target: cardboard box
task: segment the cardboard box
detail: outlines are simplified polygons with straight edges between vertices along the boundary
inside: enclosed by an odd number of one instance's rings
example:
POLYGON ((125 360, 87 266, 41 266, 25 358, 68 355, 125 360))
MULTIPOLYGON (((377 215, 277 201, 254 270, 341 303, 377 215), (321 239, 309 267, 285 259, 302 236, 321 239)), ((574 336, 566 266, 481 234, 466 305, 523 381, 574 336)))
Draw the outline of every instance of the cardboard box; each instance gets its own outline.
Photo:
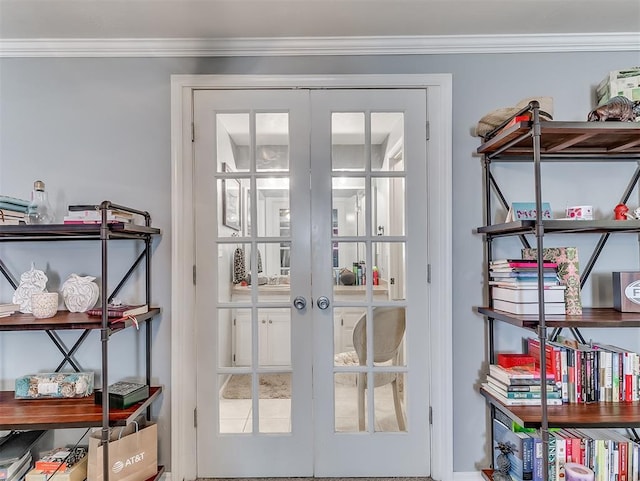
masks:
POLYGON ((613 287, 614 309, 623 312, 640 312, 640 272, 636 271, 628 272, 612 272, 613 282, 613 287))
POLYGON ((640 87, 640 67, 634 67, 622 70, 612 71, 601 81, 596 90, 596 94, 599 101, 602 99, 608 99, 617 95, 626 89, 634 89, 640 87))

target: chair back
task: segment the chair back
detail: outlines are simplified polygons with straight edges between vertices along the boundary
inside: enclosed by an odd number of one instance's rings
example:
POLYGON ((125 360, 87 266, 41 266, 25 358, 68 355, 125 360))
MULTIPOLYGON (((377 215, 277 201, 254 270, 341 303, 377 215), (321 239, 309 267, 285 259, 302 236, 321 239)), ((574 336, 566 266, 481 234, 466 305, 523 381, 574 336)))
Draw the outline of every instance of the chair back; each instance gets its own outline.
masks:
MULTIPOLYGON (((373 309, 373 354, 375 363, 383 363, 389 361, 396 361, 398 350, 403 338, 405 330, 405 308, 395 307, 379 307, 373 309)), ((360 365, 366 365, 367 359, 366 313, 357 322, 354 328, 353 335, 353 345, 358 356, 360 365)))

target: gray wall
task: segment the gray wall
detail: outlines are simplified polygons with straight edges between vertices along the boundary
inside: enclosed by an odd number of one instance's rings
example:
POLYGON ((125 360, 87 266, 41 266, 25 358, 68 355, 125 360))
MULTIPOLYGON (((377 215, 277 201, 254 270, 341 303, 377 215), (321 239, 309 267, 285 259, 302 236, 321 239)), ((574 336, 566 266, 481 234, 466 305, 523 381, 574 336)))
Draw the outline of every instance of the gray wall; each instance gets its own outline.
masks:
MULTIPOLYGON (((471 231, 482 223, 482 188, 480 160, 474 153, 480 141, 470 135, 479 117, 496 108, 511 106, 523 98, 538 95, 553 96, 556 120, 584 120, 593 103, 593 88, 609 71, 640 64, 639 52, 475 55, 168 59, 0 59, 0 193, 28 199, 33 180, 44 179, 60 219, 69 203, 98 203, 105 199, 147 210, 164 235, 154 246, 153 273, 153 298, 165 311, 154 324, 154 380, 169 388, 154 409, 160 423, 160 462, 170 467, 170 253, 170 74, 298 74, 453 73, 453 205, 446 205, 454 219, 453 243, 454 261, 454 471, 473 471, 488 466, 486 407, 476 389, 485 363, 483 320, 472 308, 482 302, 483 240, 471 231)), ((545 167, 545 196, 558 216, 566 204, 593 204, 601 216, 611 215, 634 165, 617 163, 610 165, 576 165, 545 167)), ((67 244, 0 246, 0 253, 10 269, 18 274, 28 269, 32 261, 50 275, 50 290, 56 289, 70 273, 99 275, 98 246, 76 242, 67 244)), ((0 333, 0 381, 9 389, 18 375, 57 365, 59 357, 44 333, 0 333)), ((632 235, 613 239, 595 273, 593 283, 582 293, 586 305, 608 304, 611 294, 609 271, 638 268, 638 250, 632 235)), ((141 337, 131 330, 118 334, 113 346, 110 377, 143 376, 141 337)), ((495 174, 507 184, 505 190, 513 200, 532 200, 530 166, 502 166, 495 174)), ((606 332, 593 330, 584 336, 638 348, 638 331, 606 332)), ((525 333, 509 326, 497 326, 497 346, 504 350, 516 350, 525 333)), ((99 368, 97 332, 92 334, 77 356, 87 369, 99 368)), ((563 238, 552 241, 560 245, 578 245, 587 256, 594 239, 563 238)), ((123 260, 131 256, 133 248, 119 245, 115 270, 125 268, 123 260)), ((515 257, 519 246, 507 239, 497 247, 506 256, 515 257)), ((12 292, 4 284, 0 289, 0 301, 10 300, 12 292)), ((141 288, 137 281, 127 293, 133 301, 141 288)), ((630 206, 639 205, 636 193, 630 206)))

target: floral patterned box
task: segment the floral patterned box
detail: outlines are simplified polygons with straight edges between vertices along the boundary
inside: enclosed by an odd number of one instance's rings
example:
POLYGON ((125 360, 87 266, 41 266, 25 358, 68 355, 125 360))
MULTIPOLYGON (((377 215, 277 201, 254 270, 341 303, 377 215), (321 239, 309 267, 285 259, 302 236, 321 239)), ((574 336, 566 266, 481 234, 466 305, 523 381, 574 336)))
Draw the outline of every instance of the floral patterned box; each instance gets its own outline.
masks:
POLYGON ((94 372, 74 372, 72 373, 42 373, 27 375, 16 379, 15 384, 15 399, 21 399, 64 398, 77 398, 86 397, 92 395, 94 386, 94 372))
MULTIPOLYGON (((558 263, 558 276, 562 285, 566 285, 565 294, 566 315, 582 315, 582 306, 580 292, 580 283, 579 264, 578 249, 575 247, 551 247, 549 248, 543 248, 543 260, 558 263)), ((523 248, 521 256, 525 259, 537 259, 537 249, 533 248, 523 248)))

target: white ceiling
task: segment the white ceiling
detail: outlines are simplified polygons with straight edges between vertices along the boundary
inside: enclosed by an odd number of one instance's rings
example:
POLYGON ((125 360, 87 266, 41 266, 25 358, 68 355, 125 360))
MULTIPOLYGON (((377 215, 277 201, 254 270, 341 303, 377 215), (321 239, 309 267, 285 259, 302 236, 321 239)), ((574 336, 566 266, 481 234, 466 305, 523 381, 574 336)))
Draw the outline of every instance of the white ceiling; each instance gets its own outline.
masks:
POLYGON ((53 39, 127 39, 244 38, 418 36, 529 34, 574 34, 640 32, 640 0, 333 0, 0 0, 0 40, 53 39))

